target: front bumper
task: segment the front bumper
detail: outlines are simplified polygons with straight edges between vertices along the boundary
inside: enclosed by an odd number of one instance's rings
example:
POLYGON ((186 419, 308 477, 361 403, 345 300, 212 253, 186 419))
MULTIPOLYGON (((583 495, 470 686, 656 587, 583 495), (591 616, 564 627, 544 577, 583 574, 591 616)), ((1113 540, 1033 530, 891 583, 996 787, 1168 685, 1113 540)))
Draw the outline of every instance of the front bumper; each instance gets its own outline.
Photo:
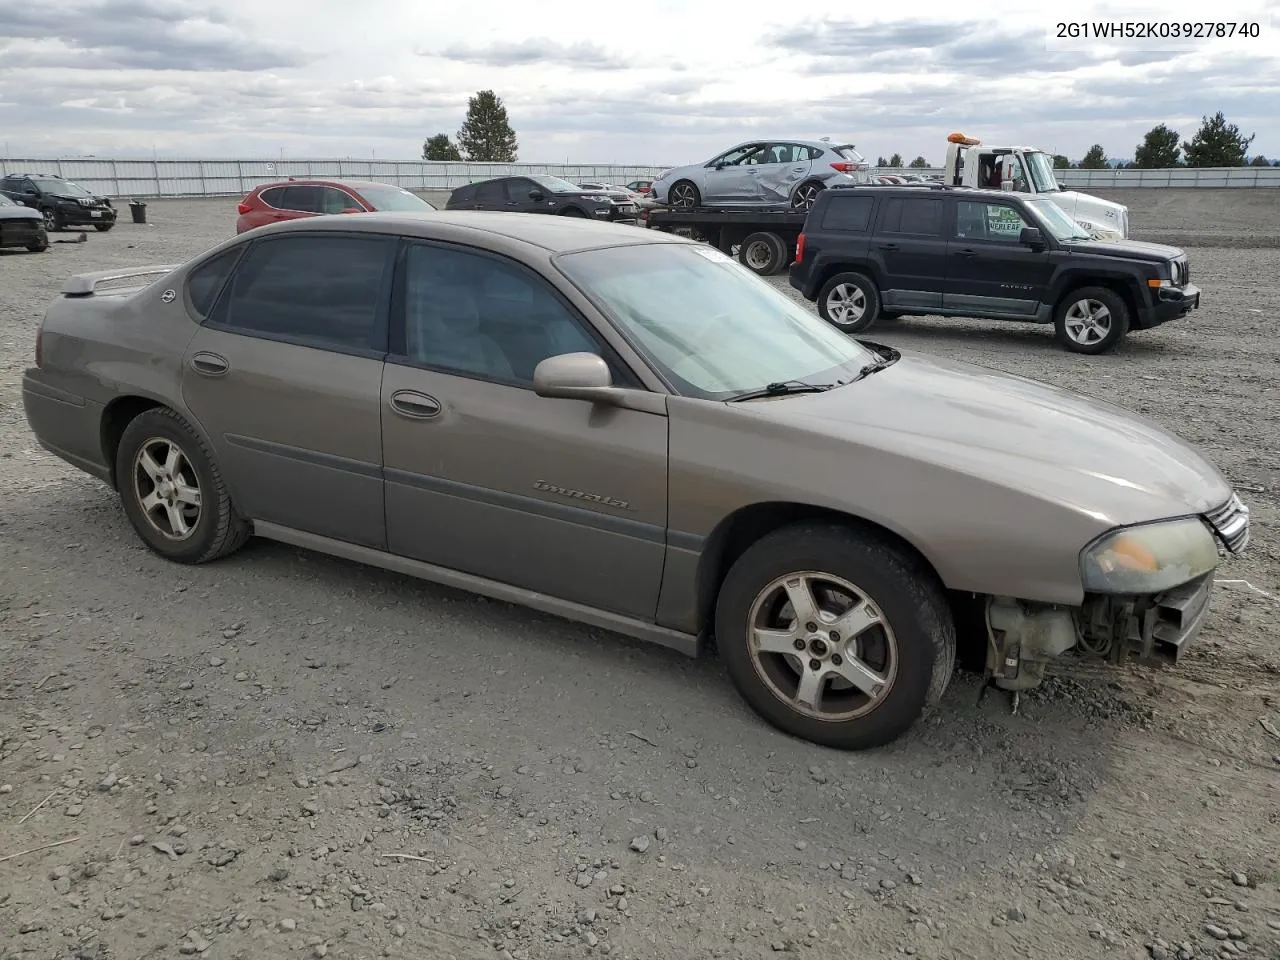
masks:
POLYGON ((86 207, 79 204, 59 204, 56 209, 57 216, 65 226, 82 226, 106 224, 115 224, 118 214, 113 207, 104 206, 86 207))
POLYGON ((1135 326, 1139 329, 1148 329, 1178 319, 1199 308, 1201 292, 1198 286, 1189 283, 1181 287, 1162 287, 1155 291, 1155 301, 1140 309, 1135 326))

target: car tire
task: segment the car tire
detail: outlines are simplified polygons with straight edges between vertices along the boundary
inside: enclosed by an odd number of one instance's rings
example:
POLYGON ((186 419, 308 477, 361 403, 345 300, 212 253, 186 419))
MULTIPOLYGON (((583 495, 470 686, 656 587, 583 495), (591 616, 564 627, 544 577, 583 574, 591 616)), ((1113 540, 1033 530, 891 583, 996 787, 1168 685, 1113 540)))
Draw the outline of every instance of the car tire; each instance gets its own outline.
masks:
POLYGON ((777 274, 788 265, 788 244, 774 232, 762 231, 751 234, 744 238, 738 250, 738 258, 741 264, 759 276, 771 276, 777 274))
POLYGON ((1122 297, 1106 287, 1084 287, 1072 291, 1065 295, 1055 309, 1054 319, 1055 333, 1058 340, 1068 351, 1089 355, 1103 354, 1114 348, 1127 334, 1130 328, 1130 316, 1128 307, 1122 297))
POLYGON ((879 293, 875 283, 864 274, 856 272, 842 272, 831 277, 820 289, 817 300, 819 316, 843 332, 853 334, 869 329, 880 316, 881 304, 879 293))
POLYGON ((791 208, 796 211, 809 211, 814 204, 819 193, 826 187, 821 181, 807 181, 796 188, 791 197, 791 208))
POLYGON ((27 245, 26 249, 30 252, 35 253, 42 253, 50 250, 50 242, 46 235, 27 245))
POLYGON ((98 232, 107 232, 112 228, 114 224, 107 223, 105 224, 95 224, 94 227, 98 232))
POLYGON ((123 432, 116 456, 116 482, 124 510, 142 541, 160 556, 178 563, 199 564, 223 557, 242 547, 252 533, 251 525, 236 512, 221 474, 206 443, 184 418, 170 408, 151 408, 133 419, 123 432), (144 453, 150 458, 150 468, 143 463, 144 453), (194 487, 196 504, 191 503, 194 487))
POLYGON ((673 209, 694 209, 700 206, 702 201, 699 190, 693 182, 688 180, 680 180, 673 184, 668 193, 668 206, 673 209))
POLYGON ((715 612, 716 644, 736 688, 757 714, 783 732, 825 746, 856 751, 884 745, 905 734, 944 694, 955 667, 956 631, 941 583, 923 560, 882 536, 835 524, 806 522, 781 528, 755 542, 733 564, 718 594, 715 612), (813 604, 812 621, 796 615, 791 596, 808 596, 813 604), (761 650, 760 637, 766 636, 776 650, 761 650), (854 602, 842 614, 842 596, 854 602), (837 636, 842 623, 848 624, 845 635, 837 636), (815 696, 816 706, 801 701, 815 696))
POLYGON ((62 219, 55 209, 47 208, 41 211, 44 217, 46 226, 46 231, 50 233, 60 231, 63 227, 62 219))

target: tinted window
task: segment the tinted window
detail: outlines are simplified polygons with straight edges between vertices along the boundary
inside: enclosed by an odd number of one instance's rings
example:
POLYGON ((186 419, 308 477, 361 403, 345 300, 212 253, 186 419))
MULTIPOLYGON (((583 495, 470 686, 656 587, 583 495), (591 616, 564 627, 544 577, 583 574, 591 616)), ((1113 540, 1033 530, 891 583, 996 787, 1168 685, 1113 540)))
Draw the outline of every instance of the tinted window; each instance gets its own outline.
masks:
POLYGON ((881 232, 907 234, 925 236, 942 236, 942 214, 943 200, 934 198, 908 198, 896 197, 884 202, 880 225, 881 232))
POLYGON ((414 245, 407 254, 403 290, 403 327, 393 342, 393 351, 424 365, 495 381, 532 385, 533 370, 542 359, 565 353, 584 351, 603 355, 602 348, 543 279, 509 262, 493 257, 440 246, 414 245))
POLYGON ((275 187, 262 191, 259 198, 265 203, 270 206, 277 209, 286 209, 285 204, 284 191, 284 187, 275 187))
POLYGON ((962 201, 957 204, 956 236, 960 238, 1003 242, 1018 243, 1022 228, 1029 225, 1016 208, 1007 204, 967 201, 962 201))
POLYGON ((450 202, 457 204, 467 202, 474 202, 475 195, 475 191, 474 187, 469 185, 457 188, 452 192, 450 202))
POLYGON ((292 211, 312 213, 320 213, 324 212, 322 204, 322 188, 311 186, 289 186, 284 188, 283 203, 282 208, 292 211))
POLYGON ((326 187, 320 188, 322 212, 326 214, 339 214, 348 209, 363 210, 362 206, 352 197, 345 192, 336 188, 326 187))
POLYGON ((489 181, 476 185, 476 194, 478 202, 482 204, 505 204, 507 197, 504 181, 489 181))
POLYGON ((338 236, 292 236, 263 240, 253 245, 239 264, 211 319, 244 333, 298 340, 312 346, 360 350, 381 349, 382 338, 377 322, 396 241, 387 239, 338 236))
POLYGON ((875 199, 868 196, 860 197, 833 197, 826 207, 821 223, 821 229, 861 232, 867 231, 875 199))
POLYGON ((224 282, 241 251, 242 247, 236 247, 217 256, 198 267, 188 275, 187 288, 190 302, 197 315, 204 317, 208 315, 224 282))

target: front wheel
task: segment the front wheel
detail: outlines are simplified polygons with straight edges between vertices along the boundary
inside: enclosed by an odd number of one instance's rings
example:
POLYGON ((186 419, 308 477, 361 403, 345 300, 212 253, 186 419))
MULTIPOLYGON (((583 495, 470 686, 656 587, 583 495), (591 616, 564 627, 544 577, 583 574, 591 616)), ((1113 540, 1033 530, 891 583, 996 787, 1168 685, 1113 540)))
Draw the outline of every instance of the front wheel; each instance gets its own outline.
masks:
POLYGON ((141 539, 154 551, 169 560, 190 564, 203 563, 226 555, 242 546, 252 532, 249 524, 235 511, 218 467, 200 435, 176 412, 167 408, 155 408, 138 415, 124 430, 116 456, 116 481, 124 510, 141 539))
POLYGON ((846 333, 858 333, 870 327, 879 317, 881 305, 877 287, 867 275, 856 272, 837 273, 822 286, 817 299, 819 314, 825 320, 846 333))
POLYGON ((42 213, 45 221, 46 231, 51 233, 60 230, 62 226, 61 218, 53 208, 46 208, 42 213))
POLYGON ((693 209, 699 206, 701 202, 700 194, 695 184, 687 180, 681 180, 671 186, 668 196, 668 205, 675 209, 693 209))
POLYGON ((716 642, 736 688, 757 714, 786 733, 825 746, 855 750, 885 745, 903 735, 944 693, 955 666, 955 628, 939 582, 922 561, 881 537, 832 524, 804 523, 781 528, 753 544, 733 565, 717 598, 715 620, 716 642))
POLYGON ((1112 290, 1101 287, 1087 287, 1069 292, 1058 305, 1055 311, 1055 332, 1058 340, 1068 351, 1090 355, 1106 353, 1115 347, 1128 333, 1130 325, 1129 310, 1123 299, 1112 290))
POLYGON ((100 223, 94 225, 95 229, 99 232, 106 232, 110 230, 114 224, 108 223, 100 223))
POLYGON ((35 253, 41 253, 47 251, 50 247, 50 242, 46 236, 43 236, 27 245, 26 249, 30 252, 35 253))

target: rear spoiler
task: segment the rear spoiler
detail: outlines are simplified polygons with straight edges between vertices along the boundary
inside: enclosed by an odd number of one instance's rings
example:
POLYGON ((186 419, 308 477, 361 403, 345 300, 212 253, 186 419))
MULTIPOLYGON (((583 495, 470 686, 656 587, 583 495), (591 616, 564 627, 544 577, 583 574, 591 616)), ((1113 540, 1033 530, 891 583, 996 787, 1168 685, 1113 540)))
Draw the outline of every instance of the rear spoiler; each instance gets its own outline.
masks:
POLYGON ((101 283, 138 277, 157 276, 166 274, 177 268, 181 264, 169 264, 139 268, 108 270, 75 275, 65 280, 60 292, 66 296, 88 296, 94 294, 97 286, 101 283))

